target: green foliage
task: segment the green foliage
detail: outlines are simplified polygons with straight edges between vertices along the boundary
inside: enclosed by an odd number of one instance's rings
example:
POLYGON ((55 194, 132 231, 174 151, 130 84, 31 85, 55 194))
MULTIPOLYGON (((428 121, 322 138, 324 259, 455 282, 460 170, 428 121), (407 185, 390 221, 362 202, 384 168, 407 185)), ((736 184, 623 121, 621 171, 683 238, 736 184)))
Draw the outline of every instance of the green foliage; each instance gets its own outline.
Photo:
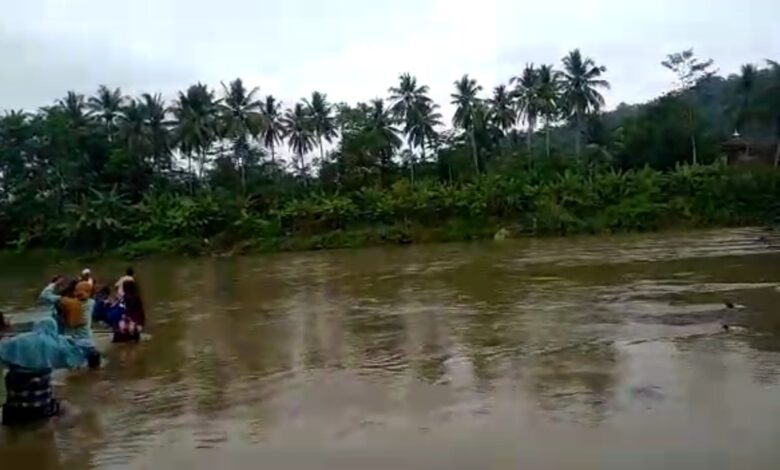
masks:
POLYGON ((780 68, 776 62, 744 67, 740 76, 714 76, 711 61, 699 61, 690 50, 671 55, 664 64, 679 78, 676 89, 644 105, 624 105, 601 115, 606 68, 575 49, 558 66, 529 64, 508 84, 498 84, 487 97, 481 85, 467 74, 454 83, 452 120, 443 117, 428 88, 410 74, 401 74, 387 97, 354 104, 331 104, 321 91, 286 108, 271 95, 258 101, 258 91, 236 78, 216 91, 201 82, 185 89, 169 107, 158 93, 127 97, 121 90, 100 86, 92 98, 72 92, 37 112, 7 111, 0 119, 0 246, 16 249, 59 247, 91 252, 119 248, 130 257, 152 252, 185 252, 295 249, 484 238, 503 226, 519 234, 565 234, 657 229, 665 227, 759 223, 778 196, 777 172, 770 169, 747 171, 722 167, 719 145, 738 127, 743 137, 763 150, 771 148, 780 162, 780 68))

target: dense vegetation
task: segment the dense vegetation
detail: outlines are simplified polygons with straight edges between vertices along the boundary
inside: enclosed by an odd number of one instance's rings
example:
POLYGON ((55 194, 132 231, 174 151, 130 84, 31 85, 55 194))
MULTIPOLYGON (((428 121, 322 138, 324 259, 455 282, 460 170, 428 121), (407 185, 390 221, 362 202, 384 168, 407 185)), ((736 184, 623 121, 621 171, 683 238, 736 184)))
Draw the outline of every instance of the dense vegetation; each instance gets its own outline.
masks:
POLYGON ((426 86, 404 73, 385 99, 352 105, 331 103, 320 91, 286 109, 273 95, 260 99, 258 89, 248 89, 240 79, 222 85, 221 94, 198 82, 167 104, 160 95, 127 96, 103 86, 89 99, 74 92, 33 114, 10 110, 0 120, 0 245, 17 248, 64 247, 92 251, 122 247, 128 254, 164 250, 201 252, 233 248, 269 250, 345 246, 372 243, 463 239, 490 236, 499 227, 526 234, 555 234, 649 229, 683 225, 723 225, 761 222, 780 193, 780 176, 773 169, 739 170, 722 165, 718 145, 736 129, 760 145, 771 146, 780 155, 780 65, 769 60, 765 68, 747 65, 740 76, 725 78, 713 74, 711 61, 699 61, 690 50, 671 55, 662 63, 679 77, 678 87, 652 102, 602 113, 606 69, 574 50, 561 61, 561 67, 529 65, 486 97, 481 86, 467 75, 454 82, 451 98, 455 109, 450 129, 426 86))

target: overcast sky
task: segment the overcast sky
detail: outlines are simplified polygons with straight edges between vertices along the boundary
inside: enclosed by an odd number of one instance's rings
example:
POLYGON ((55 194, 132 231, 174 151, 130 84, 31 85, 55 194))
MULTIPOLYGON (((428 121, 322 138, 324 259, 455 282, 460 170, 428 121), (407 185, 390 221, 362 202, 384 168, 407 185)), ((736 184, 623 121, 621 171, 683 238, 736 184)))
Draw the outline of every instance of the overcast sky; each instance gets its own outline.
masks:
POLYGON ((274 94, 288 104, 316 89, 327 93, 330 100, 352 102, 384 96, 400 72, 409 71, 430 87, 435 100, 446 103, 454 80, 469 72, 487 90, 521 71, 526 62, 558 64, 564 53, 576 47, 607 68, 612 90, 607 93, 608 106, 649 99, 667 90, 673 79, 659 64, 666 54, 692 46, 700 56, 713 58, 721 72, 733 73, 745 62, 762 63, 765 58, 780 59, 780 0, 543 0, 215 0, 0 0, 0 108, 33 108, 48 104, 71 89, 89 95, 102 83, 129 93, 160 91, 168 96, 199 80, 215 86, 239 76, 265 94, 274 94))

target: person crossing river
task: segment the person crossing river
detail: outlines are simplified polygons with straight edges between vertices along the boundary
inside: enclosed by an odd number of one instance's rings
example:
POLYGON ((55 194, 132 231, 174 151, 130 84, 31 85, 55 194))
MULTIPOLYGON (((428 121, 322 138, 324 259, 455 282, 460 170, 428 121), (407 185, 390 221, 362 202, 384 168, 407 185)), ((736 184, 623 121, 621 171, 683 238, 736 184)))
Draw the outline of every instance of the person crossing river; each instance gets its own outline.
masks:
MULTIPOLYGON (((32 331, 7 338, 0 339, 0 362, 9 367, 5 377, 6 400, 2 410, 2 424, 10 426, 28 423, 59 415, 61 410, 60 403, 54 396, 51 381, 52 371, 58 369, 76 369, 83 366, 87 361, 82 348, 72 339, 58 334, 56 321, 52 318, 45 318, 35 324, 32 331)), ((8 323, 3 319, 0 323, 4 328, 0 333, 0 338, 8 328, 8 323)))

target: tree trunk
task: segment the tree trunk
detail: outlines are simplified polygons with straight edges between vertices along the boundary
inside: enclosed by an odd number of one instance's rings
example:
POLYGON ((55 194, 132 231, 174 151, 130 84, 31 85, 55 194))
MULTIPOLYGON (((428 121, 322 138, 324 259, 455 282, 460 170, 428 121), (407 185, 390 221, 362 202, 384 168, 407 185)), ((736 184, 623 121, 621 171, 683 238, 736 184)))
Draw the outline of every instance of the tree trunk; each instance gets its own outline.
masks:
POLYGON ((469 131, 470 138, 476 174, 478 175, 480 174, 479 159, 473 126, 469 131))
POLYGON ((244 160, 246 159, 242 158, 241 167, 241 176, 242 194, 246 194, 246 165, 244 160))
POLYGON ((273 143, 273 141, 270 146, 271 151, 272 163, 275 167, 275 147, 273 143))
POLYGON ((526 140, 527 148, 529 156, 531 155, 532 151, 532 140, 533 134, 534 124, 532 120, 529 120, 527 128, 527 133, 526 140))
POLYGON ((550 145, 550 133, 551 135, 549 122, 547 119, 545 122, 546 144, 545 142, 546 150, 546 155, 549 160, 551 154, 550 145))
POLYGON ((697 151, 697 147, 696 143, 695 132, 693 122, 693 112, 690 108, 688 111, 688 120, 690 136, 691 144, 692 157, 692 161, 693 165, 698 165, 697 151))
POLYGON ((319 142, 319 146, 320 152, 321 162, 324 161, 324 153, 322 140, 322 136, 319 136, 318 138, 319 142))
POLYGON ((576 156, 580 157, 581 153, 581 142, 582 126, 580 113, 576 113, 576 156))
POLYGON ((193 194, 194 192, 194 176, 192 166, 192 155, 191 151, 187 152, 188 166, 189 179, 190 185, 190 193, 193 194))

